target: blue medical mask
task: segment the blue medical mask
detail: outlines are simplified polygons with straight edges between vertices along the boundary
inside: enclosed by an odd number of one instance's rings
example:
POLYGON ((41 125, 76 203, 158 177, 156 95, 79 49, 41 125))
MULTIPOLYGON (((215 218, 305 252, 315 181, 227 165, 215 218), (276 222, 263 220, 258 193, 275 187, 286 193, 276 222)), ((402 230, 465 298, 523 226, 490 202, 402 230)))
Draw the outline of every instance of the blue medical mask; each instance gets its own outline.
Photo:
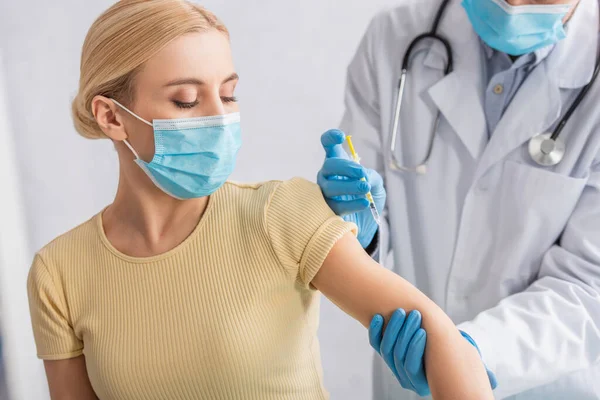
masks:
POLYGON ((155 146, 155 153, 153 159, 148 163, 141 159, 128 141, 124 141, 136 157, 135 161, 158 188, 171 196, 182 200, 207 196, 212 194, 224 184, 235 168, 236 157, 241 145, 240 114, 236 113, 216 116, 184 119, 155 120, 151 123, 138 116, 119 103, 113 100, 120 107, 141 121, 153 127, 155 146))
POLYGON ((566 37, 563 22, 564 18, 573 4, 547 5, 534 5, 512 6, 504 0, 463 0, 462 4, 466 11, 475 31, 486 44, 499 51, 510 55, 517 56, 533 52, 539 49, 556 43, 566 37))

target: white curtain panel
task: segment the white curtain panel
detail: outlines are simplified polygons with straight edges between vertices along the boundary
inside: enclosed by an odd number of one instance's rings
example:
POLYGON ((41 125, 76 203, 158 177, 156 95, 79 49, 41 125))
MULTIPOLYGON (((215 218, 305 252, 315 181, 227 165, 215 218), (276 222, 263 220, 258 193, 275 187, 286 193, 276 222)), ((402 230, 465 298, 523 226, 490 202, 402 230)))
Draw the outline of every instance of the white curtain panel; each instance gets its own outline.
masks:
POLYGON ((3 388, 5 393, 0 392, 0 399, 20 400, 25 399, 36 399, 43 400, 49 398, 46 387, 42 363, 36 359, 33 337, 29 316, 26 291, 26 280, 31 260, 31 253, 28 248, 26 225, 19 181, 19 174, 14 153, 13 133, 11 129, 7 108, 6 83, 3 65, 2 51, 0 48, 0 326, 3 344, 3 361, 7 387, 3 388))

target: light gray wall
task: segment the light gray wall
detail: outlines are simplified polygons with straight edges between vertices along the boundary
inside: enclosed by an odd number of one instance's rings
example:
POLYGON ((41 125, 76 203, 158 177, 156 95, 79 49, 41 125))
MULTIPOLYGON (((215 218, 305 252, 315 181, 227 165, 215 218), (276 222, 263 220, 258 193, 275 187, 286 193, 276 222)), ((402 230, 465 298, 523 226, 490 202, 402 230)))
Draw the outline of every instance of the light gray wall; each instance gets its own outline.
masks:
MULTIPOLYGON (((322 132, 338 124, 343 110, 343 93, 346 67, 371 17, 381 8, 393 4, 395 0, 315 0, 293 1, 271 0, 250 1, 238 0, 207 0, 201 3, 222 18, 231 30, 234 56, 241 79, 238 93, 241 103, 244 143, 233 179, 248 181, 288 178, 299 175, 313 180, 323 158, 319 137, 322 132)), ((4 51, 6 68, 8 108, 12 124, 25 205, 29 248, 38 249, 54 237, 90 217, 111 201, 116 186, 117 160, 109 142, 84 140, 76 135, 70 120, 70 101, 76 92, 80 50, 86 32, 92 22, 112 1, 57 0, 50 2, 40 0, 22 1, 0 0, 0 46, 4 51)), ((370 399, 371 352, 368 346, 366 330, 324 300, 322 312, 320 335, 326 383, 334 399, 370 399)), ((16 334, 30 330, 28 315, 23 315, 22 321, 10 327, 16 334)), ((31 385, 44 385, 40 368, 31 370, 31 385)), ((18 285, 24 288, 24 282, 0 282, 4 285, 18 285)), ((10 267, 28 269, 28 264, 10 267)))

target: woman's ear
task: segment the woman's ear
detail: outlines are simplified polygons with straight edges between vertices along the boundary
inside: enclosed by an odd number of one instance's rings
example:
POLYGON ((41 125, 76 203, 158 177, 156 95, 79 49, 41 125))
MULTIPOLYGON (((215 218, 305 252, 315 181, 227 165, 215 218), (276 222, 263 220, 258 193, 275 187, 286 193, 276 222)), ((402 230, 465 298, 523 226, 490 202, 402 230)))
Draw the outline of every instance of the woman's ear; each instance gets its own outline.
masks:
POLYGON ((103 96, 97 95, 92 99, 92 112, 100 128, 106 136, 115 141, 124 141, 128 136, 125 129, 121 113, 117 113, 118 107, 115 102, 108 98, 103 96))

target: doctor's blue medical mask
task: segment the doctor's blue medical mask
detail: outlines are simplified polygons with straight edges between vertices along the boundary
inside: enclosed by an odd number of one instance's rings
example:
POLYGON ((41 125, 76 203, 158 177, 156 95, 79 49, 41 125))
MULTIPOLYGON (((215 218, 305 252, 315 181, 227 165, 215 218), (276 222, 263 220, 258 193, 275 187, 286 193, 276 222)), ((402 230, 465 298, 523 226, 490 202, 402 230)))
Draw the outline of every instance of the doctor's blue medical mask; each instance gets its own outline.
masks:
POLYGON ((566 37, 563 20, 574 4, 544 5, 532 5, 512 6, 504 0, 463 0, 462 4, 465 9, 475 31, 486 44, 499 51, 514 56, 518 56, 533 52, 539 49, 556 43, 566 37))
POLYGON ((152 127, 154 132, 155 153, 153 159, 148 163, 141 159, 138 154, 128 141, 123 141, 136 157, 135 161, 157 187, 171 196, 181 200, 209 196, 224 184, 235 168, 236 157, 241 145, 240 113, 235 113, 216 116, 194 118, 155 120, 151 123, 138 116, 115 100, 110 100, 139 120, 152 127))

